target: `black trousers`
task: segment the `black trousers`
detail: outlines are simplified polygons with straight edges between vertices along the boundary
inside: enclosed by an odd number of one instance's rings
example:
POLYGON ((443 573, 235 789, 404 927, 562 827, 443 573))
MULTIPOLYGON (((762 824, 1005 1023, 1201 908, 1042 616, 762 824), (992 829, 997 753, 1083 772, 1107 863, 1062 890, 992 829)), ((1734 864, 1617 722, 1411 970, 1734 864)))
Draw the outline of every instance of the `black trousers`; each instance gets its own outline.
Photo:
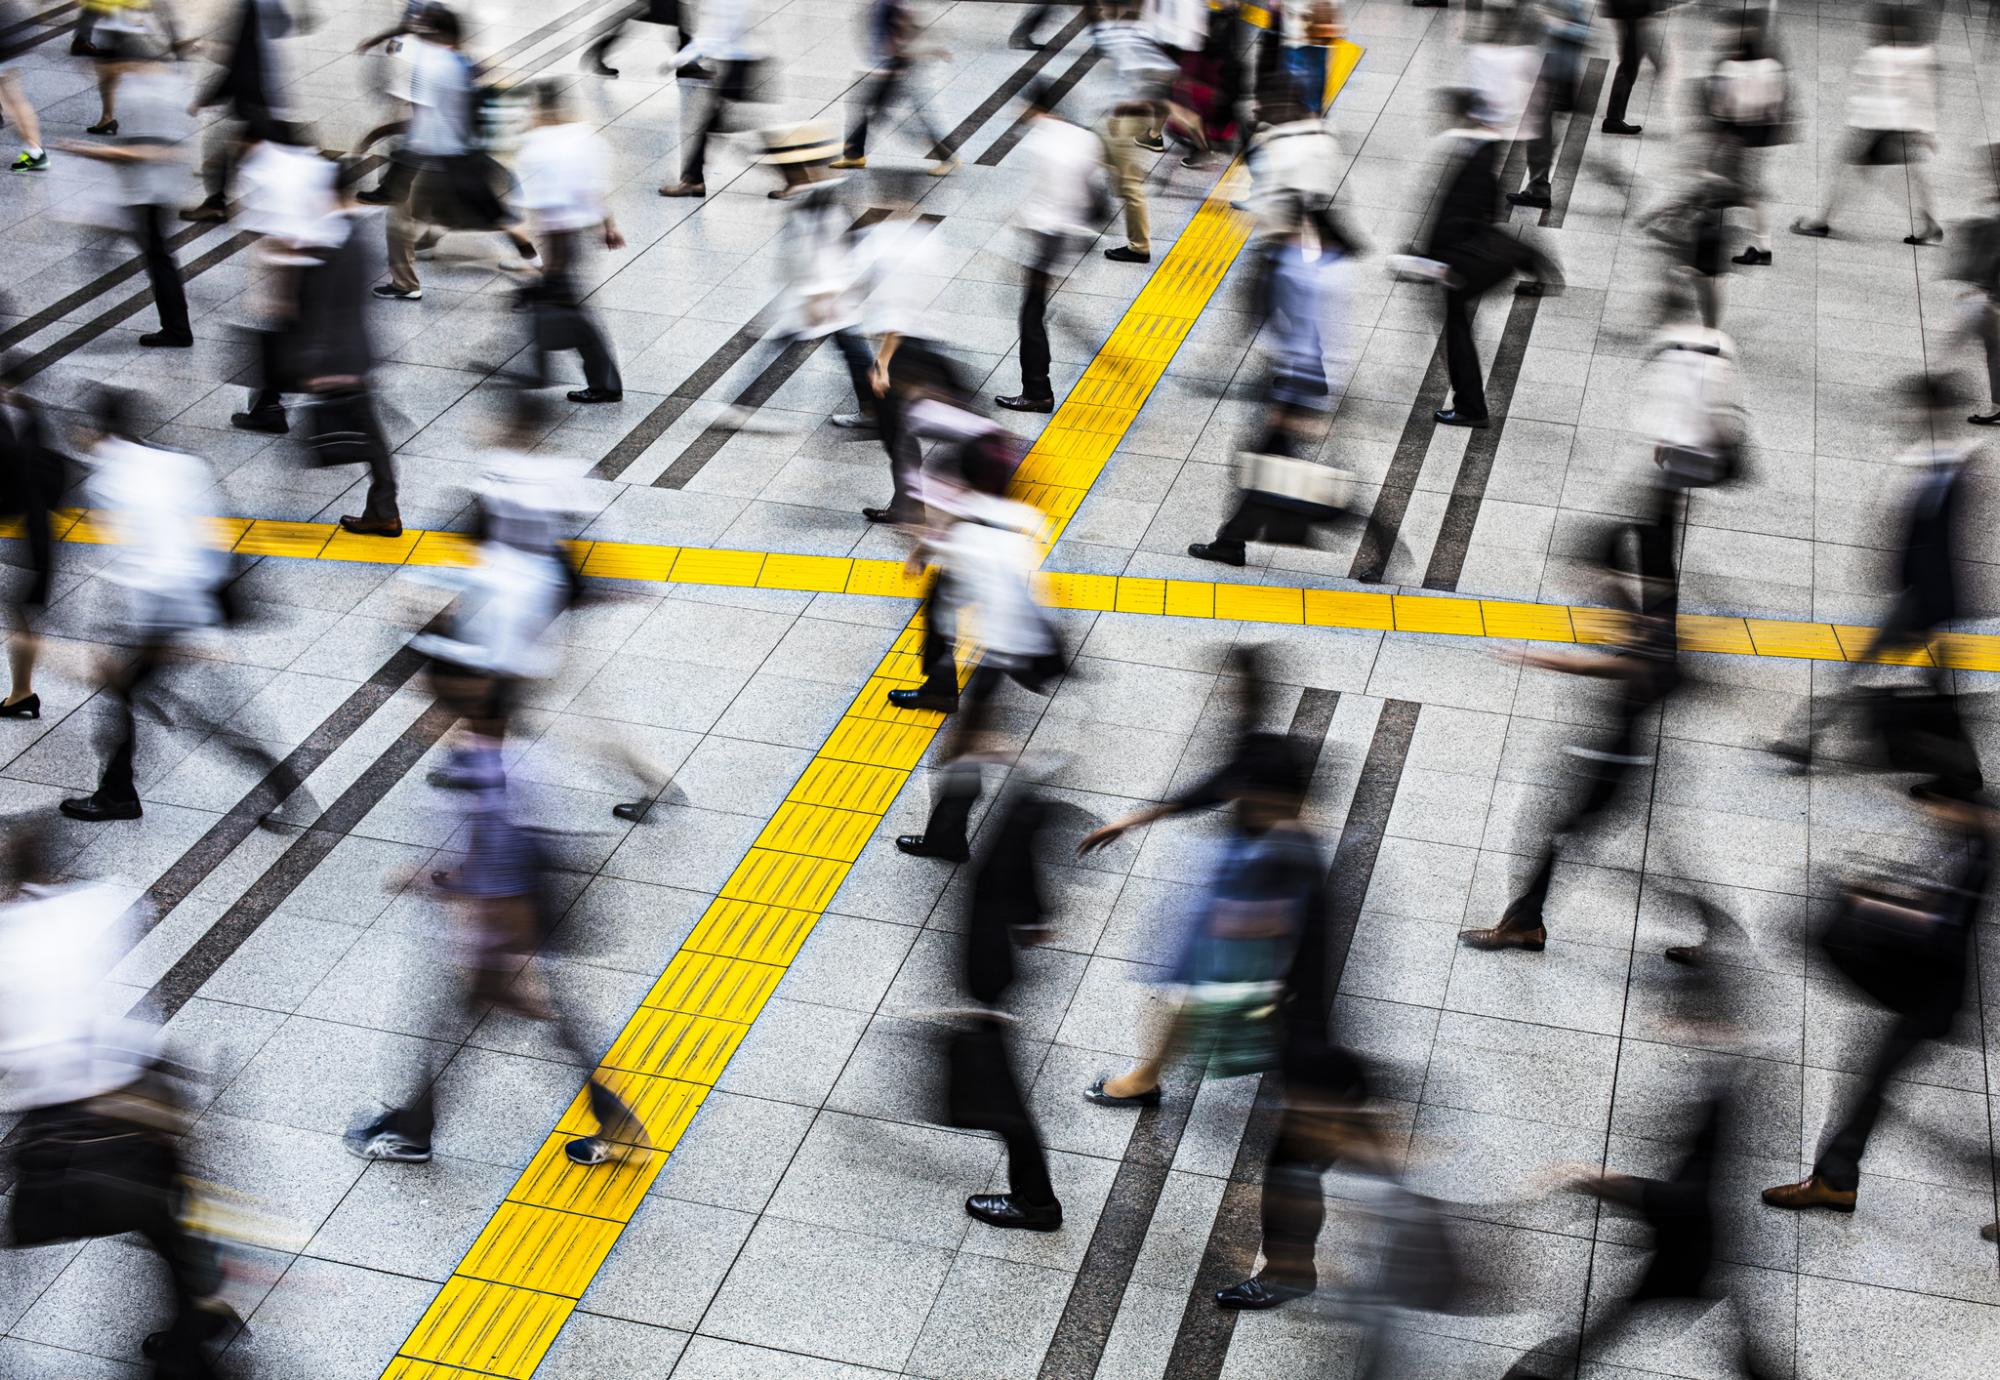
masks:
POLYGON ((915 482, 923 464, 918 440, 905 423, 910 389, 935 386, 954 395, 963 391, 957 381, 957 371, 950 361, 927 342, 912 337, 900 340, 889 365, 890 387, 887 394, 876 400, 876 416, 879 434, 890 462, 893 491, 890 508, 898 522, 920 518, 922 506, 915 494, 915 482))
POLYGON ((1479 295, 1460 288, 1447 288, 1444 298, 1444 331, 1449 379, 1452 392, 1451 408, 1467 417, 1484 418, 1488 415, 1483 376, 1473 332, 1473 322, 1479 295))
POLYGON ((999 1134, 1008 1152, 1009 1193, 1024 1204, 1039 1207, 1056 1203, 1044 1143, 1013 1071, 1006 1029, 998 1020, 980 1020, 971 1028, 952 1035, 949 1051, 951 1122, 957 1126, 999 1134))
POLYGON ((1037 3, 1029 7, 1017 22, 1011 32, 1011 39, 1032 39, 1035 31, 1047 16, 1053 7, 1051 3, 1037 3))
POLYGON ((585 64, 590 67, 605 63, 613 47, 621 38, 626 24, 634 22, 648 22, 663 23, 673 28, 683 42, 690 33, 681 0, 665 0, 665 4, 656 4, 651 0, 639 1, 615 17, 591 44, 585 55, 585 64))
POLYGON ((161 205, 143 205, 133 209, 139 218, 135 234, 141 252, 158 313, 162 332, 169 335, 185 337, 192 333, 181 274, 167 239, 168 210, 161 205))
POLYGON ((1626 695, 1619 706, 1619 725, 1604 750, 1606 757, 1598 762, 1587 788, 1553 830, 1530 882, 1508 907, 1503 924, 1515 929, 1532 929, 1544 924, 1543 912, 1556 860, 1556 841, 1582 829, 1606 809, 1639 765, 1639 725, 1647 711, 1660 701, 1646 696, 1626 695))
POLYGON ((1310 1290, 1316 1286, 1315 1247, 1324 1223, 1324 1203, 1321 1191, 1322 1178, 1334 1161, 1323 1148, 1327 1137, 1311 1135, 1300 1113, 1288 1107, 1282 1114, 1267 1162, 1260 1203, 1260 1212, 1266 1265, 1263 1276, 1310 1290))
POLYGON ((714 79, 711 97, 700 123, 689 141, 682 172, 683 181, 702 184, 706 148, 709 138, 718 131, 729 107, 746 97, 750 63, 730 59, 721 63, 714 79))
POLYGON ((166 662, 169 647, 163 639, 153 639, 142 644, 135 660, 106 687, 118 709, 106 736, 108 748, 96 795, 104 803, 125 803, 138 801, 134 770, 136 747, 136 699, 152 682, 166 662))
POLYGON ((1860 1161, 1883 1105, 1883 1096, 1889 1082, 1927 1039, 1926 1028, 1917 1017, 1899 1017, 1868 1067, 1862 1090, 1846 1117, 1821 1148, 1814 1170, 1831 1188, 1847 1192, 1858 1187, 1860 1161))
POLYGON ((284 356, 287 334, 284 330, 257 331, 258 355, 258 379, 247 410, 252 416, 282 420, 284 416, 284 394, 288 391, 284 356))
POLYGON ((380 425, 371 394, 362 391, 353 411, 353 419, 363 432, 368 454, 369 483, 362 518, 367 522, 400 525, 397 478, 392 448, 380 425))
MULTIPOLYGON (((846 135, 844 157, 852 159, 865 157, 869 125, 896 101, 905 97, 911 63, 905 58, 890 58, 878 70, 870 83, 863 105, 846 135)), ((911 101, 910 106, 925 136, 935 148, 943 149, 942 137, 933 125, 919 102, 911 101)))
POLYGON ((622 392, 622 378, 611 348, 591 313, 583 306, 581 291, 573 275, 581 252, 580 231, 563 231, 546 235, 542 248, 545 267, 542 280, 535 291, 534 314, 535 376, 540 387, 548 384, 548 354, 574 350, 581 358, 587 388, 604 392, 622 392))
POLYGON ((1053 397, 1050 373, 1050 349, 1046 327, 1047 306, 1054 284, 1053 267, 1061 245, 1060 236, 1037 233, 1031 262, 1028 266, 1019 318, 1022 395, 1033 399, 1048 399, 1053 397))
POLYGON ((874 395, 870 381, 873 353, 865 337, 853 327, 843 327, 833 333, 834 342, 848 371, 860 414, 872 420, 878 417, 878 401, 874 395))
POLYGON ((1646 52, 1648 35, 1645 28, 1647 21, 1631 18, 1614 20, 1618 42, 1618 62, 1614 73, 1606 117, 1607 122, 1625 122, 1630 94, 1646 52))

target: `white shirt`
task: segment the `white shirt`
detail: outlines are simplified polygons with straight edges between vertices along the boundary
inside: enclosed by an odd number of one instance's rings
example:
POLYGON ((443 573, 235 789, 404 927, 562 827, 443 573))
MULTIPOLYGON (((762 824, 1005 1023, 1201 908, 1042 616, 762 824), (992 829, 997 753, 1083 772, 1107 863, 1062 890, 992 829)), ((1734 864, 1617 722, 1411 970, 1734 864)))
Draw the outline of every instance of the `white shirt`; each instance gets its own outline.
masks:
POLYGON ((18 899, 0 908, 0 1065, 9 1075, 9 1103, 21 1110, 52 1106, 101 1095, 132 1084, 159 1053, 158 1028, 108 1014, 103 997, 104 979, 118 958, 115 931, 128 903, 124 892, 97 883, 23 887, 18 899))
POLYGON ((1849 89, 1848 124, 1859 130, 1934 133, 1938 123, 1937 55, 1929 45, 1877 45, 1866 50, 1856 64, 1849 89))
POLYGON ((1088 222, 1093 199, 1092 182, 1103 160, 1103 143, 1095 133, 1054 115, 1046 115, 1033 121, 1020 149, 1028 171, 1026 194, 1019 205, 1018 220, 1024 229, 1044 234, 1079 235, 1094 233, 1088 222))
POLYGON ((188 141, 195 128, 187 109, 194 96, 193 86, 178 67, 160 62, 123 75, 118 85, 119 145, 146 151, 168 150, 167 156, 117 164, 122 191, 131 205, 164 206, 177 204, 185 193, 188 177, 188 141))
POLYGON ((205 462, 191 454, 109 437, 90 455, 86 491, 97 519, 107 525, 112 542, 124 548, 105 576, 128 589, 131 596, 130 620, 145 630, 166 633, 211 625, 217 616, 214 592, 227 570, 226 558, 215 542, 206 516, 212 507, 213 473, 205 462))
POLYGON ((430 42, 412 41, 410 47, 412 112, 404 142, 408 152, 429 157, 450 157, 466 153, 471 146, 471 80, 468 62, 456 51, 430 42))
POLYGON ((943 280, 937 269, 932 229, 914 220, 888 220, 872 228, 863 239, 858 256, 867 292, 863 307, 864 330, 871 336, 895 335, 924 340, 938 339, 931 310, 943 280))
POLYGON ((336 165, 311 150, 268 142, 259 143, 243 161, 239 172, 244 208, 240 220, 244 228, 296 244, 317 243, 337 205, 334 189, 336 165))
POLYGON ((1028 504, 973 493, 964 502, 977 516, 954 522, 935 547, 966 605, 973 607, 975 633, 997 664, 1024 662, 1056 650, 1052 627, 1035 599, 1031 581, 1042 554, 1036 536, 1044 528, 1043 514, 1028 504))
POLYGON ((605 200, 610 181, 610 156, 604 141, 584 123, 571 122, 532 127, 522 143, 515 170, 520 186, 520 206, 531 214, 539 230, 557 232, 589 229, 602 225, 606 217, 605 200))
POLYGON ((1142 20, 1158 41, 1182 53, 1199 52, 1206 46, 1209 21, 1209 10, 1205 0, 1146 0, 1142 13, 1142 20))
POLYGON ((1637 429, 1654 445, 1703 450, 1734 439, 1740 431, 1734 345, 1727 335, 1709 328, 1682 326, 1669 329, 1655 342, 1655 350, 1642 376, 1642 394, 1637 417, 1637 429))
POLYGON ((744 61, 758 56, 749 43, 749 34, 754 24, 754 16, 750 0, 702 0, 696 34, 675 57, 675 65, 684 66, 702 56, 724 61, 744 61))
POLYGON ((1537 47, 1477 43, 1466 46, 1466 85, 1476 96, 1475 115, 1481 123, 1510 136, 1515 132, 1528 107, 1543 55, 1537 47))

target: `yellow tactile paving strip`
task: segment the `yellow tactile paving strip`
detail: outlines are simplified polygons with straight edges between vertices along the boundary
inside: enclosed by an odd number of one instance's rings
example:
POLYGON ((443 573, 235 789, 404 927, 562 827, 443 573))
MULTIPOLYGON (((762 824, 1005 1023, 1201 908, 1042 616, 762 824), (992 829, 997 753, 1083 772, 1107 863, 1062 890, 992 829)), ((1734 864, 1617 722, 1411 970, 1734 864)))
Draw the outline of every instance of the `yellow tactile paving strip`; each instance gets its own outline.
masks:
MULTIPOLYGON (((1601 608, 1434 595, 1407 595, 1236 583, 1051 572, 1041 576, 1042 598, 1057 608, 1411 633, 1586 644, 1615 640, 1617 616, 1601 608)), ((919 597, 928 577, 907 574, 899 561, 583 540, 571 544, 586 575, 610 579, 895 597, 919 597)), ((240 554, 425 566, 460 565, 471 560, 471 545, 461 534, 411 529, 396 539, 355 537, 330 524, 215 518, 218 543, 240 554)), ((1863 661, 1874 629, 1850 625, 1711 615, 1682 615, 1681 644, 1689 651, 1828 661, 1863 661)), ((1085 491, 1075 481, 1101 467, 1110 445, 1088 442, 1105 409, 1101 404, 1082 403, 1074 419, 1078 428, 1054 438, 1055 425, 1023 468, 1034 494, 1060 523, 1073 514, 1085 491)), ((1957 634, 1932 649, 1883 659, 1900 664, 1931 665, 1939 657, 1951 668, 2000 672, 2000 634, 1957 634)), ((87 513, 68 509, 55 515, 54 530, 64 540, 95 543, 106 539, 87 513)), ((914 680, 914 643, 903 669, 914 680)), ((18 528, 0 527, 0 536, 18 534, 18 528)), ((871 690, 907 682, 888 679, 871 690)))
MULTIPOLYGON (((697 1110, 938 730, 942 715, 891 709, 885 690, 919 683, 920 620, 912 618, 605 1056, 600 1070, 639 1111, 649 1145, 615 1165, 578 1170, 561 1155, 564 1139, 591 1129, 581 1093, 385 1371, 385 1380, 442 1380, 481 1376, 528 1380, 697 1110)), ((1245 241, 1248 223, 1228 206, 1245 181, 1240 165, 1231 167, 1175 244, 1022 464, 1016 493, 1047 511, 1051 545, 1088 491, 1245 241)), ((594 545, 581 552, 585 572, 609 577, 906 595, 921 589, 893 563, 738 552, 594 545)), ((237 549, 263 552, 342 540, 309 524, 251 524, 236 536, 237 549)), ((377 559, 417 561, 432 534, 407 534, 377 559)), ((1100 586, 1058 575, 1051 586, 1088 600, 1103 596, 1100 586)), ((1213 594, 1211 606, 1232 606, 1229 597, 1213 594)))

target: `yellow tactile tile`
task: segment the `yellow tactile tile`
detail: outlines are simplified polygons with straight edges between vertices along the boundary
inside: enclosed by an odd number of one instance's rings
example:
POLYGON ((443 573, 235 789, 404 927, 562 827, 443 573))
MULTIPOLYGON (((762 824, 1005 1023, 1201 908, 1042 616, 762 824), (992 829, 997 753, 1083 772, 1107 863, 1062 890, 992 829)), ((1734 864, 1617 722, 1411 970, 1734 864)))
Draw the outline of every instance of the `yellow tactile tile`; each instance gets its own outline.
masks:
POLYGON ((641 1005, 658 1009, 749 1024, 754 1020, 784 975, 784 967, 740 958, 684 950, 674 956, 641 1005))
POLYGON ((1395 626, 1398 631, 1479 636, 1485 633, 1479 601, 1473 599, 1398 595, 1392 597, 1395 626))
POLYGON ((407 529, 400 537, 361 536, 337 528, 319 553, 320 558, 332 560, 400 564, 405 563, 424 533, 407 529))
MULTIPOLYGON (((1756 650, 1742 618, 1682 614, 1677 621, 1680 646, 1687 651, 1754 655, 1756 650)), ((1596 611, 1575 609, 1571 612, 1580 633, 1585 621, 1591 621, 1596 611)))
POLYGON ((758 847, 851 863, 858 856, 873 830, 877 817, 831 806, 788 801, 780 806, 755 842, 758 847))
POLYGON ((1120 577, 1117 582, 1114 610, 1123 613, 1159 615, 1165 612, 1167 582, 1162 579, 1149 579, 1133 577, 1120 577))
POLYGON ((817 911, 824 908, 846 875, 846 865, 840 862, 753 846, 725 883, 720 894, 725 898, 817 911))
POLYGON ((788 795, 788 799, 810 804, 831 806, 878 817, 884 814, 905 779, 904 774, 893 769, 817 758, 810 763, 788 795))
POLYGON ((603 1058, 605 1067, 712 1086, 748 1027, 732 1022, 641 1006, 603 1058))
POLYGON ((455 1275, 448 1280, 404 1345, 398 1358, 444 1363, 511 1380, 528 1380, 574 1307, 574 1299, 548 1292, 500 1285, 455 1275))
POLYGON ((673 582, 731 586, 752 586, 756 584, 766 557, 765 553, 727 550, 705 550, 682 548, 669 577, 673 582))
POLYGON ((783 966, 791 963, 819 916, 815 911, 719 898, 707 910, 682 947, 697 952, 744 958, 783 966))
POLYGON ((1831 627, 1827 625, 1775 620, 1745 619, 1745 623, 1758 654, 1765 656, 1841 661, 1846 659, 1831 627))
POLYGON ((907 573, 904 562, 866 559, 854 559, 845 592, 850 594, 895 597, 922 597, 928 587, 930 577, 927 572, 907 573))
POLYGON ((580 1090, 557 1126, 557 1133, 565 1139, 587 1135, 603 1135, 625 1144, 641 1145, 662 1152, 671 1152, 709 1092, 707 1085, 621 1070, 600 1068, 596 1076, 622 1101, 640 1123, 640 1129, 600 1127, 590 1108, 587 1089, 580 1090))
POLYGON ((1300 589, 1238 584, 1218 583, 1214 588, 1214 615, 1217 619, 1287 623, 1303 623, 1303 593, 1300 589))
POLYGON ((923 727, 849 717, 842 719, 821 754, 832 759, 907 770, 915 766, 929 745, 932 726, 923 727))
POLYGON ((234 549, 238 554, 301 557, 316 557, 323 551, 332 535, 340 529, 334 524, 256 520, 251 523, 235 544, 234 549))
POLYGON ((555 1210, 509 1200, 501 1204, 460 1265, 458 1274, 470 1278, 573 1297, 580 1297, 617 1238, 617 1224, 578 1213, 555 1210))
POLYGON ((492 1380, 491 1372, 482 1372, 398 1356, 384 1373, 382 1380, 492 1380))
POLYGON ((1118 578, 1109 575, 1052 573, 1039 576, 1038 586, 1044 600, 1053 608, 1094 611, 1111 611, 1117 604, 1118 578))
POLYGON ((1215 584, 1207 582, 1167 580, 1165 594, 1165 614, 1172 616, 1210 618, 1215 616, 1215 584))
POLYGON ((785 590, 835 593, 845 592, 854 562, 850 558, 802 555, 771 554, 766 556, 757 583, 759 587, 785 590))
POLYGON ((1303 594, 1304 620, 1307 625, 1357 629, 1388 630, 1395 626, 1391 595, 1325 590, 1305 590, 1303 594))
POLYGON ((1486 635, 1501 638, 1557 642, 1575 641, 1569 613, 1566 606, 1480 600, 1480 609, 1486 635))
MULTIPOLYGON (((559 1132, 549 1136, 507 1196, 510 1202, 619 1223, 629 1219, 668 1159, 664 1151, 622 1146, 614 1160, 591 1167, 578 1166, 567 1157, 566 1148, 578 1136, 559 1132)), ((472 1273, 465 1264, 460 1270, 472 1273)))
POLYGON ((1835 624, 1830 626, 1845 659, 1851 661, 1874 660, 1885 664, 1928 667, 1936 664, 1929 649, 1920 647, 1871 658, 1868 654, 1877 634, 1874 628, 1835 624))
POLYGON ((469 565, 473 558, 474 546, 470 538, 462 534, 436 531, 423 532, 416 545, 408 555, 405 563, 411 565, 456 567, 469 565))
POLYGON ((680 553, 680 548, 672 546, 597 542, 581 569, 584 575, 605 578, 657 581, 666 579, 680 553))

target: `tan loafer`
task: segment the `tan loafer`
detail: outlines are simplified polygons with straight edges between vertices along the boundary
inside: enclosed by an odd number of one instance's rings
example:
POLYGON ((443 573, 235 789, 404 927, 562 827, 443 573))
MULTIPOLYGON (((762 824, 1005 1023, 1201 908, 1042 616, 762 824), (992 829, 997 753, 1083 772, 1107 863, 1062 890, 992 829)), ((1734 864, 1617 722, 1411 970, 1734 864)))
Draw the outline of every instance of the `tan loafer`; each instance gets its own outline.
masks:
POLYGON ((1546 932, 1544 927, 1516 928, 1503 924, 1499 926, 1461 930, 1458 935, 1460 942, 1471 948, 1486 950, 1520 949, 1529 952, 1540 952, 1545 948, 1546 932))

